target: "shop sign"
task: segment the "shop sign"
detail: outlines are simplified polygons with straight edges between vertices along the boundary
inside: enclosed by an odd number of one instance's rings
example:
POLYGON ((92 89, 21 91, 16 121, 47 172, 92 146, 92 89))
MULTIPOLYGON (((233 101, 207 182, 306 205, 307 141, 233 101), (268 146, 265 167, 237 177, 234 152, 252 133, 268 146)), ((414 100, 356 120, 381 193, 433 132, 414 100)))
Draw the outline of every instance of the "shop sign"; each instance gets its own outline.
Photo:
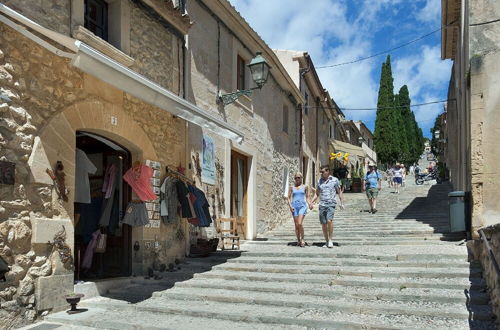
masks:
POLYGON ((215 157, 215 149, 214 142, 212 138, 204 135, 203 137, 202 156, 202 182, 208 184, 215 185, 216 181, 215 157))

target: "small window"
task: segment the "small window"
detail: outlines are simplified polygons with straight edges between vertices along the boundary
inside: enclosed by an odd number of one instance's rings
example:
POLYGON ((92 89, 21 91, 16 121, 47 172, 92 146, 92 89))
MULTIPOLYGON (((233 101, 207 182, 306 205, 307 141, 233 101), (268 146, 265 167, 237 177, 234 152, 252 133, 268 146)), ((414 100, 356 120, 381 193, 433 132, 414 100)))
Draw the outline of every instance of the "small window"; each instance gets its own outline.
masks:
POLYGON ((86 28, 92 32, 97 36, 107 41, 108 39, 108 4, 103 0, 86 0, 85 3, 84 26, 86 28))
POLYGON ((288 129, 289 119, 288 115, 289 115, 288 111, 288 107, 285 105, 283 105, 283 129, 282 127, 283 132, 288 133, 288 129))
POLYGON ((305 115, 308 115, 309 98, 309 97, 306 91, 305 96, 305 100, 304 111, 305 115))
POLYGON ((238 55, 237 60, 237 90, 243 90, 246 88, 245 83, 245 61, 242 57, 238 55))

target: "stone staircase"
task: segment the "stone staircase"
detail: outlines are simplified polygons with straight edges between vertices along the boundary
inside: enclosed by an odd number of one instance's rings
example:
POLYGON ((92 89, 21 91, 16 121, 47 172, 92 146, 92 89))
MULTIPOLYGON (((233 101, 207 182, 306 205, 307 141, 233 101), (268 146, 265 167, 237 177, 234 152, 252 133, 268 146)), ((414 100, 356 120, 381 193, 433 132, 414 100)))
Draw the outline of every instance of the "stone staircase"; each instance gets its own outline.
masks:
POLYGON ((316 211, 310 212, 305 221, 305 234, 309 247, 296 247, 292 221, 254 241, 244 242, 241 251, 221 251, 207 258, 188 259, 177 271, 163 274, 162 280, 131 279, 128 285, 112 290, 100 297, 84 301, 78 306, 89 310, 83 313, 70 315, 63 312, 49 315, 43 323, 54 328, 165 329, 220 328, 227 326, 236 329, 303 329, 308 328, 385 329, 416 328, 473 329, 496 329, 480 267, 477 263, 467 261, 468 256, 462 235, 448 233, 447 206, 446 194, 448 187, 444 185, 407 186, 398 196, 384 188, 379 199, 379 212, 374 215, 365 212, 367 203, 363 194, 346 194, 347 209, 337 212, 335 223, 335 247, 331 249, 319 247, 324 244, 316 211))

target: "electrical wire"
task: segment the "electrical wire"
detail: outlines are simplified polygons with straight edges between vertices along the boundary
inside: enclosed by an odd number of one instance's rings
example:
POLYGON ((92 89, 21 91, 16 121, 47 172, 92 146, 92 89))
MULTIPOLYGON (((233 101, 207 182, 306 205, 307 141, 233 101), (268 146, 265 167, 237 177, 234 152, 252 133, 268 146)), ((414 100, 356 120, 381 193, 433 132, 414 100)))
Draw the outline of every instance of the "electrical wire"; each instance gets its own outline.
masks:
POLYGON ((318 69, 328 68, 335 67, 355 63, 369 59, 385 54, 390 53, 390 52, 401 48, 421 40, 426 38, 442 30, 445 27, 442 27, 417 38, 400 45, 387 50, 385 50, 381 52, 373 54, 369 56, 346 62, 339 63, 330 65, 318 66, 315 68, 318 69))
POLYGON ((496 19, 488 21, 478 23, 474 23, 468 25, 472 27, 474 26, 478 26, 500 22, 500 18, 498 19, 496 19))
MULTIPOLYGON (((409 105, 406 105, 402 106, 396 106, 390 107, 376 108, 378 107, 370 108, 341 108, 343 107, 338 108, 339 109, 343 111, 373 111, 385 109, 398 109, 405 108, 409 105)), ((455 101, 457 99, 448 99, 444 100, 439 100, 416 104, 411 104, 408 106, 413 107, 419 107, 434 104, 443 103, 451 101, 455 101)), ((307 109, 322 109, 329 110, 327 109, 336 110, 337 108, 327 107, 309 107, 308 105, 307 109)))

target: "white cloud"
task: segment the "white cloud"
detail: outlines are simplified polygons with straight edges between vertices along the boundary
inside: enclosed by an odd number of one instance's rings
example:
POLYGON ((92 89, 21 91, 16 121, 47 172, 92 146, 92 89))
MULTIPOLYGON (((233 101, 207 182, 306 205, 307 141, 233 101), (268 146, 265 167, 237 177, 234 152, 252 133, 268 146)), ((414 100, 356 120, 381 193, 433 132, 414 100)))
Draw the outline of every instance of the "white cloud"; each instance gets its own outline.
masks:
MULTIPOLYGON (((316 0, 307 4, 302 0, 230 0, 240 13, 272 48, 306 51, 311 55, 316 67, 350 61, 390 47, 395 40, 388 36, 386 45, 374 45, 376 33, 385 29, 399 29, 396 25, 399 21, 391 21, 390 17, 405 15, 412 15, 412 21, 408 21, 409 26, 415 22, 415 18, 427 22, 439 21, 440 7, 440 0, 422 0, 417 3, 400 0, 316 0), (422 9, 422 1, 426 1, 422 9)), ((425 46, 419 48, 415 45, 414 51, 405 57, 393 57, 393 75, 395 79, 395 93, 404 84, 408 84, 413 104, 445 98, 441 93, 450 76, 450 63, 444 64, 440 58, 440 48, 425 46)), ((379 80, 378 72, 385 57, 381 56, 373 59, 349 65, 317 70, 323 85, 341 108, 368 108, 376 106, 379 80)), ((365 120, 371 127, 375 117, 375 111, 345 111, 348 118, 365 120)), ((415 109, 417 120, 425 121, 439 112, 439 105, 415 109)), ((405 29, 400 33, 412 31, 405 29)))
MULTIPOLYGON (((250 24, 272 48, 306 51, 311 55, 316 67, 347 61, 364 56, 372 50, 372 42, 371 37, 374 27, 381 28, 385 23, 378 20, 378 12, 402 0, 379 0, 375 2, 367 0, 363 0, 356 16, 348 18, 346 1, 326 0, 315 0, 312 5, 305 6, 304 0, 271 1, 267 0, 231 0, 232 4, 236 7, 250 24)), ((378 61, 365 61, 355 65, 317 70, 324 86, 340 107, 351 108, 370 107, 376 104, 378 81, 374 81, 372 73, 379 67, 378 61)), ((358 112, 346 112, 351 118, 368 120, 376 118, 374 112, 358 112)))
POLYGON ((418 12, 416 18, 424 22, 433 22, 438 21, 439 23, 439 19, 441 14, 441 1, 439 0, 426 0, 426 3, 424 7, 418 12))
MULTIPOLYGON (((438 100, 446 99, 446 95, 443 95, 443 91, 442 87, 447 85, 449 81, 451 70, 451 61, 442 61, 440 58, 440 45, 432 47, 426 46, 422 46, 416 54, 398 59, 393 62, 393 71, 395 91, 397 93, 400 87, 404 84, 408 85, 410 95, 413 104, 432 102, 438 100)), ((433 120, 442 110, 443 104, 435 104, 417 107, 413 109, 417 120, 426 134, 427 128, 433 126, 433 120)))

